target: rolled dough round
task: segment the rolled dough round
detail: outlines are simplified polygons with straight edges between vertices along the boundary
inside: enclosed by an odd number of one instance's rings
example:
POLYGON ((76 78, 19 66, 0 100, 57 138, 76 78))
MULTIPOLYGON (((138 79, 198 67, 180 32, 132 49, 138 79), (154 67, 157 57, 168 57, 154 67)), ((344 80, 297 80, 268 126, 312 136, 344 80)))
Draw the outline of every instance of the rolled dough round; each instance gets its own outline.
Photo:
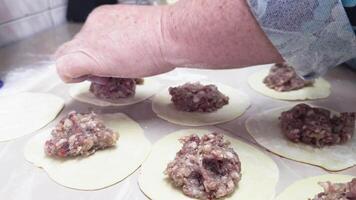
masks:
POLYGON ((287 107, 277 108, 263 112, 253 116, 246 120, 246 127, 250 135, 262 146, 274 153, 289 159, 309 164, 318 166, 330 171, 339 171, 354 166, 356 163, 356 137, 353 137, 351 141, 341 145, 328 146, 321 148, 312 147, 312 146, 300 143, 293 143, 286 138, 281 131, 278 117, 280 116, 282 112, 290 109, 294 106, 289 106, 287 107))
POLYGON ((331 92, 331 87, 329 83, 325 80, 321 78, 316 79, 314 85, 309 87, 305 87, 301 89, 290 91, 283 92, 279 92, 268 87, 263 83, 264 78, 269 74, 269 69, 264 69, 262 70, 257 72, 251 75, 248 80, 249 85, 255 90, 263 95, 277 99, 286 100, 308 100, 325 98, 329 96, 331 92))
MULTIPOLYGON (((139 177, 139 185, 141 189, 150 199, 159 200, 187 200, 191 199, 183 194, 180 189, 174 187, 163 173, 168 163, 173 160, 176 154, 180 150, 181 146, 178 140, 180 138, 187 135, 194 134, 201 136, 212 131, 201 129, 187 129, 172 133, 164 137, 154 144, 151 153, 141 167, 141 173, 139 177)), ((231 145, 239 156, 242 166, 242 178, 238 185, 235 192, 231 196, 226 198, 226 200, 230 199, 249 200, 273 200, 275 193, 275 187, 279 178, 279 172, 277 167, 273 160, 252 146, 240 141, 225 135, 225 139, 231 142, 231 145)))
POLYGON ((134 121, 125 115, 120 113, 108 114, 98 115, 104 122, 106 126, 119 133, 119 139, 115 147, 98 151, 94 154, 88 157, 82 157, 63 159, 58 159, 47 156, 44 152, 44 143, 50 136, 50 129, 33 137, 26 145, 24 153, 26 160, 45 170, 51 179, 63 186, 75 189, 84 190, 95 190, 107 187, 121 181, 134 172, 139 167, 150 152, 151 144, 145 137, 143 133, 143 129, 134 121))
POLYGON ((167 88, 162 91, 155 96, 152 103, 152 108, 155 113, 161 118, 172 123, 181 125, 190 126, 197 126, 212 125, 230 121, 240 116, 247 110, 250 105, 250 100, 248 96, 244 93, 240 91, 229 86, 224 85, 219 83, 212 83, 200 82, 203 84, 213 84, 217 86, 219 91, 225 95, 229 97, 229 104, 226 105, 214 112, 209 113, 191 112, 186 112, 177 110, 171 101, 171 97, 167 88))
POLYGON ((123 98, 114 103, 112 102, 106 101, 98 98, 89 91, 90 86, 91 82, 87 81, 79 83, 74 84, 70 87, 69 92, 70 96, 77 100, 82 102, 91 104, 104 107, 109 106, 122 106, 135 104, 145 100, 149 98, 155 94, 160 89, 160 85, 158 81, 157 81, 153 78, 145 78, 144 80, 144 84, 142 85, 137 85, 136 88, 136 92, 134 96, 127 98, 123 98))
POLYGON ((323 188, 317 183, 322 182, 324 182, 329 181, 333 183, 346 183, 351 181, 355 177, 347 175, 333 174, 328 174, 326 175, 318 176, 304 179, 298 181, 294 183, 281 193, 276 199, 277 200, 306 200, 310 198, 312 198, 316 195, 321 192, 323 192, 323 188))
POLYGON ((56 96, 50 94, 38 93, 31 93, 27 92, 8 96, 4 96, 0 97, 0 120, 1 124, 0 129, 0 142, 9 140, 17 138, 33 132, 40 129, 46 125, 54 119, 62 109, 64 105, 64 101, 60 98, 56 96))

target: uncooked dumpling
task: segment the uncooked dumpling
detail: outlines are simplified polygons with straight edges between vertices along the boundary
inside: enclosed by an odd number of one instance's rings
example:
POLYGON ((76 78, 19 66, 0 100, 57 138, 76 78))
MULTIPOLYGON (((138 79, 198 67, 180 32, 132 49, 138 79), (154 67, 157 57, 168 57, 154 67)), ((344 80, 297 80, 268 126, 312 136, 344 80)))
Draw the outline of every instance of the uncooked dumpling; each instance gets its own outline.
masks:
POLYGON ((0 129, 0 142, 9 140, 17 138, 33 132, 40 129, 46 125, 54 119, 62 109, 64 105, 64 101, 60 98, 56 96, 50 94, 38 93, 31 93, 27 92, 25 93, 21 93, 9 96, 4 96, 0 97, 0 120, 1 124, 0 129))
MULTIPOLYGON (((179 138, 193 134, 200 136, 210 133, 213 131, 202 129, 187 129, 172 133, 164 137, 154 144, 151 153, 141 167, 141 173, 139 177, 139 185, 142 191, 150 198, 156 200, 187 200, 191 199, 183 194, 181 190, 173 186, 167 177, 164 173, 168 163, 173 160, 176 154, 180 150, 181 146, 178 140, 179 138)), ((279 175, 278 169, 275 163, 266 155, 250 145, 230 137, 225 134, 223 138, 231 142, 231 146, 239 156, 241 162, 242 174, 242 178, 233 194, 225 199, 254 200, 270 200, 274 198, 275 192, 275 187, 278 181, 279 175)), ((216 132, 223 133, 222 131, 214 131, 216 132)))
POLYGON ((175 124, 190 126, 197 126, 212 125, 230 121, 240 116, 247 110, 250 105, 250 99, 245 93, 226 85, 218 83, 208 83, 202 82, 202 84, 212 84, 216 85, 219 91, 225 95, 229 97, 229 103, 221 108, 214 112, 207 113, 197 112, 188 112, 177 110, 171 101, 171 97, 167 88, 163 90, 154 97, 152 104, 152 108, 155 113, 161 118, 175 124))
POLYGON ((79 83, 74 84, 70 87, 69 92, 70 96, 77 100, 82 102, 104 107, 107 106, 122 106, 135 104, 145 100, 149 98, 155 94, 160 88, 160 85, 158 81, 153 78, 146 78, 145 77, 143 85, 137 85, 136 88, 136 92, 134 96, 126 98, 123 98, 114 103, 100 99, 94 96, 89 90, 91 82, 87 81, 79 83))
POLYGON ((283 111, 289 110, 295 105, 291 106, 273 109, 255 115, 249 118, 246 122, 246 127, 251 136, 262 146, 275 153, 286 158, 318 166, 331 171, 339 171, 354 166, 356 163, 356 137, 354 137, 348 142, 344 144, 331 146, 326 146, 322 148, 313 147, 309 145, 301 143, 294 143, 288 140, 281 131, 279 121, 279 117, 283 111))
POLYGON ((120 135, 119 139, 115 147, 99 151, 92 155, 87 157, 80 157, 65 159, 57 159, 47 156, 44 151, 44 143, 50 136, 51 129, 46 130, 32 138, 25 147, 25 159, 39 167, 43 168, 52 179, 59 184, 70 188, 82 190, 95 190, 105 188, 123 180, 137 169, 142 163, 150 152, 151 144, 145 137, 143 133, 143 129, 134 121, 125 115, 120 113, 114 114, 104 114, 99 116, 106 126, 116 132, 120 135))
POLYGON ((304 88, 296 90, 281 92, 277 91, 266 86, 264 82, 263 81, 265 77, 269 74, 269 69, 264 69, 262 70, 257 72, 253 74, 249 77, 248 82, 250 86, 251 87, 258 92, 266 96, 278 99, 287 100, 297 100, 318 99, 325 98, 329 96, 331 92, 330 85, 327 81, 322 78, 320 78, 316 79, 313 85, 313 86, 304 87, 304 88))
POLYGON ((308 178, 301 180, 298 181, 294 183, 286 189, 280 194, 278 196, 275 200, 307 200, 312 198, 319 193, 323 191, 323 188, 317 183, 321 182, 325 182, 329 181, 332 183, 344 183, 349 182, 355 177, 347 175, 331 174, 327 174, 329 175, 325 175, 308 178))

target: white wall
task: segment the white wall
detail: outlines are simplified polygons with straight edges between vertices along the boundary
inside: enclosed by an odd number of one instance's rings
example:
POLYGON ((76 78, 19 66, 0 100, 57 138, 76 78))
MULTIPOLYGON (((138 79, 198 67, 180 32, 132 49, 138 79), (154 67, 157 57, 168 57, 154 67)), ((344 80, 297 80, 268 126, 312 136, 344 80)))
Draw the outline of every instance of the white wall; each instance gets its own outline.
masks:
POLYGON ((46 29, 53 27, 64 22, 65 22, 65 16, 66 10, 67 0, 0 0, 0 46, 2 46, 10 43, 24 38, 46 29))

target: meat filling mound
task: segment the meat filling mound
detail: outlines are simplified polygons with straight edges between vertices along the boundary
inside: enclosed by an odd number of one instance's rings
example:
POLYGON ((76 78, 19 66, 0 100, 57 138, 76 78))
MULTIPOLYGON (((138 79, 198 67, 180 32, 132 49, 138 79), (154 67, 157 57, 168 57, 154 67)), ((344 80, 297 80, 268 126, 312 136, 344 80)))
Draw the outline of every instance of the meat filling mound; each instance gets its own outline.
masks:
POLYGON ((200 138, 196 135, 192 135, 181 138, 180 141, 183 145, 182 149, 177 153, 175 159, 169 163, 165 171, 166 174, 174 185, 182 189, 184 194, 190 197, 200 199, 215 199, 225 197, 233 192, 241 178, 241 164, 238 156, 234 150, 230 147, 230 143, 228 141, 224 141, 223 134, 211 133, 205 135, 200 138))
POLYGON ((64 118, 60 120, 60 121, 52 131, 51 134, 52 138, 45 142, 45 153, 49 156, 65 158, 65 157, 88 156, 94 154, 98 150, 99 150, 111 147, 115 145, 118 139, 118 134, 114 132, 110 129, 105 126, 103 122, 98 119, 95 113, 82 114, 72 111, 64 118))
POLYGON ((269 74, 263 81, 266 86, 277 91, 282 92, 295 90, 310 86, 314 83, 311 81, 304 80, 298 76, 293 68, 294 67, 289 66, 285 63, 278 63, 280 64, 275 64, 270 70, 269 74))
POLYGON ((356 178, 354 178, 351 182, 347 183, 337 183, 333 184, 330 182, 322 182, 318 184, 322 186, 324 190, 324 191, 316 195, 313 199, 308 199, 311 200, 356 200, 356 178))
POLYGON ((119 78, 114 78, 110 77, 105 79, 104 83, 96 83, 92 82, 90 86, 90 92, 94 94, 96 97, 107 101, 111 101, 114 102, 118 100, 123 98, 127 98, 135 95, 136 87, 136 85, 140 85, 143 84, 144 80, 142 79, 119 78))
POLYGON ((184 85, 176 87, 169 88, 169 92, 171 96, 171 100, 176 108, 183 111, 190 112, 212 112, 217 110, 221 108, 229 103, 229 98, 220 92, 216 86, 211 84, 209 85, 203 85, 199 83, 185 83, 184 85))
POLYGON ((355 121, 356 113, 341 113, 337 115, 332 115, 330 111, 326 109, 320 108, 314 108, 306 104, 298 104, 290 110, 282 113, 280 117, 281 128, 284 135, 290 140, 296 143, 303 143, 314 146, 318 147, 322 147, 328 145, 333 145, 346 143, 348 141, 353 137, 355 126, 355 121))

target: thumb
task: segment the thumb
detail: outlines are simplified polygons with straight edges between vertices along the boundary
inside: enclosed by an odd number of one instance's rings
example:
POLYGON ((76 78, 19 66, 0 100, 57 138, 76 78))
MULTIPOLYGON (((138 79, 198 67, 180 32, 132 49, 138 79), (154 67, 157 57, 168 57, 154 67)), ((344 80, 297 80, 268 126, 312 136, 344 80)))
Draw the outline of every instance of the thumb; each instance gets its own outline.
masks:
POLYGON ((92 75, 93 71, 93 69, 98 68, 98 64, 94 59, 83 52, 73 52, 75 53, 66 54, 56 58, 56 68, 59 75, 61 79, 65 82, 73 83, 74 82, 80 82, 86 79, 82 77, 87 77, 88 75, 92 75))

